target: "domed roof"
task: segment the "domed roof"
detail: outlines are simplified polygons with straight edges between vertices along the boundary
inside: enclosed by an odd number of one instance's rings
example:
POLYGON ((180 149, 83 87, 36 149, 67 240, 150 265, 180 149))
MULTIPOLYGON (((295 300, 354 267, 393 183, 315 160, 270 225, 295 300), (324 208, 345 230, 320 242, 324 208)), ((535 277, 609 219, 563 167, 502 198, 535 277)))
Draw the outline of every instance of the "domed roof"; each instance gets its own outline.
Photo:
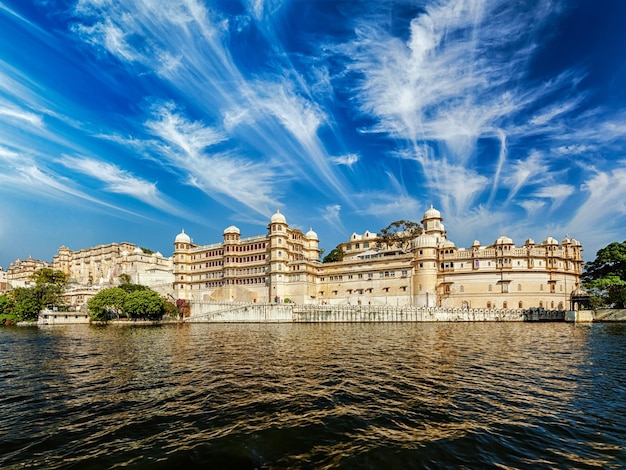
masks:
POLYGON ((225 229, 223 233, 226 234, 240 234, 240 231, 236 226, 232 225, 225 229))
POLYGON ((432 248, 437 248, 437 239, 430 235, 423 233, 412 240, 412 248, 423 248, 427 247, 432 248))
POLYGON ((181 233, 176 236, 175 241, 177 243, 190 243, 191 241, 190 237, 184 232, 184 229, 182 229, 181 233))
POLYGON ((310 239, 319 240, 317 233, 310 228, 310 230, 304 236, 310 239))
POLYGON ((281 223, 286 224, 286 219, 284 215, 279 212, 281 211, 277 210, 275 214, 271 217, 271 223, 281 223))
POLYGON ((441 215, 439 211, 434 208, 431 203, 430 207, 424 214, 423 219, 440 218, 441 218, 441 215))
POLYGON ((474 240, 473 244, 472 242, 472 247, 480 247, 481 245, 479 240, 474 240))
POLYGON ((576 289, 571 292, 571 297, 589 297, 589 295, 582 287, 578 286, 577 285, 576 289))
POLYGON ((133 253, 138 254, 143 254, 143 250, 139 247, 135 247, 135 250, 134 248, 133 253))
POLYGON ((575 238, 571 238, 570 241, 571 244, 575 246, 582 246, 580 242, 576 239, 575 238))
POLYGON ((514 244, 511 238, 503 235, 496 240, 495 244, 498 245, 510 245, 514 244))
POLYGON ((455 247, 455 243, 448 239, 440 239, 439 243, 439 247, 442 248, 450 248, 455 247))
POLYGON ((525 241, 525 245, 535 245, 535 243, 534 239, 530 238, 529 238, 525 241))
POLYGON ((542 245, 558 245, 558 241, 552 237, 550 236, 549 235, 542 243, 542 245))

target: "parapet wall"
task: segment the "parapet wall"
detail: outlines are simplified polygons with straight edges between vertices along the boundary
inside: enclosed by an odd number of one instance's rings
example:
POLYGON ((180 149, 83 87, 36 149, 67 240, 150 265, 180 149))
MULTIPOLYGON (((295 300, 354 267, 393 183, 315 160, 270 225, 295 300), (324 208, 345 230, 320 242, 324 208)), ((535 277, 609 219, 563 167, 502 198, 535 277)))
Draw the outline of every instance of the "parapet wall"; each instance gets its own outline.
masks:
POLYGON ((404 322, 509 321, 565 321, 565 311, 555 311, 511 309, 472 309, 429 307, 415 307, 348 305, 307 305, 285 304, 244 303, 191 302, 191 315, 185 321, 192 322, 309 323, 330 322, 404 322))

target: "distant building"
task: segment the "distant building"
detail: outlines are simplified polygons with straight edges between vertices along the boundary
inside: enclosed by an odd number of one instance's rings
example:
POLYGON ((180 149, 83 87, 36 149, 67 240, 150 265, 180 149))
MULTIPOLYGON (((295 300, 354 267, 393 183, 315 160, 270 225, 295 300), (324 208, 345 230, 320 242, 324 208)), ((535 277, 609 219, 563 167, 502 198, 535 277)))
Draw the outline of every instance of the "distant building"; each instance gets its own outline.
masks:
POLYGON ((119 276, 123 274, 129 275, 132 283, 144 285, 149 287, 164 295, 172 294, 173 273, 172 258, 167 258, 158 252, 154 253, 138 247, 131 243, 114 243, 73 251, 64 246, 60 247, 57 255, 53 259, 52 267, 67 274, 69 278, 68 290, 75 290, 89 297, 88 293, 101 288, 114 286, 119 284, 119 276))
POLYGON ((10 264, 7 273, 7 281, 8 285, 7 288, 26 287, 34 285, 34 281, 32 281, 31 276, 40 269, 50 267, 50 263, 40 260, 36 260, 29 256, 29 258, 25 260, 18 259, 10 264))
POLYGON ((447 236, 440 212, 432 207, 424 213, 422 221, 423 230, 404 246, 383 247, 376 233, 367 231, 362 235, 353 234, 350 239, 338 246, 345 254, 342 262, 320 263, 319 237, 311 230, 305 234, 289 226, 283 214, 277 211, 270 220, 267 234, 241 239, 239 228, 232 226, 224 230, 222 242, 209 245, 195 244, 183 230, 174 240, 174 289, 176 297, 189 300, 218 300, 344 304, 402 305, 480 308, 521 308, 570 309, 572 302, 572 293, 578 292, 582 266, 582 244, 573 238, 566 238, 560 243, 550 236, 538 245, 530 238, 519 248, 506 236, 498 237, 494 243, 484 246, 476 240, 470 248, 458 248, 447 236))
POLYGON ((4 268, 0 267, 0 293, 6 292, 8 289, 8 285, 7 272, 2 269, 4 268))

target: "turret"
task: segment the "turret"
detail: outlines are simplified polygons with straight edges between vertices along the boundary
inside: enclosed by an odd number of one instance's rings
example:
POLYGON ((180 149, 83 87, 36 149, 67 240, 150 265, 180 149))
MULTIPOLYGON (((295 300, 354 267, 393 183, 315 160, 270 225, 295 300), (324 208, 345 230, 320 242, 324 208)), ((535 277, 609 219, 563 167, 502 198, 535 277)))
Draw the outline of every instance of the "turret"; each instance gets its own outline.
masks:
POLYGON ((288 251, 288 225, 285 217, 278 209, 275 214, 271 217, 269 227, 269 258, 270 256, 269 270, 270 286, 269 297, 271 301, 284 299, 284 286, 287 273, 288 251))

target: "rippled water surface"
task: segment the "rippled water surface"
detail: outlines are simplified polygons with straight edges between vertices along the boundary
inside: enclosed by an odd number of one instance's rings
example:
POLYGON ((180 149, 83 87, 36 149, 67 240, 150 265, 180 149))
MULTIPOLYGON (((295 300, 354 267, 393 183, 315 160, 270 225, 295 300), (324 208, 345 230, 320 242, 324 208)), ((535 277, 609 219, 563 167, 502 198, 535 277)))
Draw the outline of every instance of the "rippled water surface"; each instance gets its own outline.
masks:
POLYGON ((327 324, 263 325, 201 324, 157 327, 83 326, 36 328, 5 328, 0 330, 0 468, 10 468, 236 468, 626 468, 626 325, 618 324, 441 323, 437 324, 327 324))

